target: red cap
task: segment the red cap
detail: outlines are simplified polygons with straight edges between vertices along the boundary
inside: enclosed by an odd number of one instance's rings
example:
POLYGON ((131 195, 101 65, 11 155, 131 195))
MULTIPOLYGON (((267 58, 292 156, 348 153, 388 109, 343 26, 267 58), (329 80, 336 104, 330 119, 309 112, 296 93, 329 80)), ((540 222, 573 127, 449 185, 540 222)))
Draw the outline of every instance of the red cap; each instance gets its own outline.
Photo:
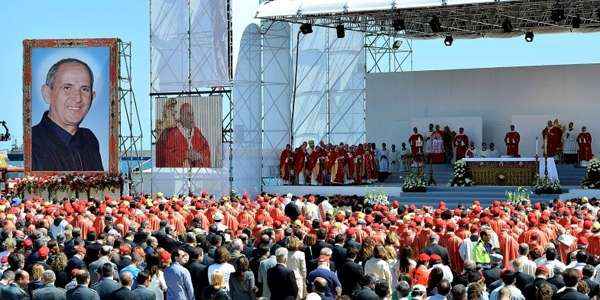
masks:
POLYGON ((543 265, 539 265, 541 266, 537 266, 536 270, 536 274, 538 272, 543 272, 547 274, 549 273, 547 272, 549 272, 547 267, 543 265))
POLYGON ((593 225, 592 221, 588 220, 585 220, 583 223, 583 228, 587 230, 591 229, 592 225, 593 225))
POLYGON ((29 248, 31 247, 33 243, 31 239, 27 239, 23 241, 23 245, 25 248, 29 248))
POLYGON ((168 251, 164 250, 162 251, 161 251, 159 255, 162 262, 165 263, 169 263, 171 259, 171 255, 168 251))
POLYGON ((39 247, 38 253, 40 257, 45 258, 48 256, 49 252, 49 248, 45 246, 44 246, 40 248, 39 247))
POLYGON ((422 253, 418 256, 418 260, 421 262, 428 262, 430 260, 430 256, 425 253, 422 253))
POLYGON ((439 262, 443 259, 437 254, 433 254, 430 256, 430 260, 433 262, 439 262))

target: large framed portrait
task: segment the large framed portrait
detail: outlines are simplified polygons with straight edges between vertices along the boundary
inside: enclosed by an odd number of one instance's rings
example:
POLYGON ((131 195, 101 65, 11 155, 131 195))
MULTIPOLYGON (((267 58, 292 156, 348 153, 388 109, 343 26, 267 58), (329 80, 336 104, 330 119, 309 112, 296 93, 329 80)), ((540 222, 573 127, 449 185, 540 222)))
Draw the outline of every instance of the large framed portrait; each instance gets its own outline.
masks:
POLYGON ((222 168, 222 95, 212 95, 207 97, 195 96, 183 96, 172 98, 161 97, 156 99, 156 126, 157 140, 155 146, 155 168, 222 168))
POLYGON ((45 175, 70 172, 85 173, 109 172, 115 174, 119 172, 119 123, 120 119, 118 91, 119 62, 118 39, 46 39, 42 40, 24 40, 23 91, 24 167, 26 174, 45 175))

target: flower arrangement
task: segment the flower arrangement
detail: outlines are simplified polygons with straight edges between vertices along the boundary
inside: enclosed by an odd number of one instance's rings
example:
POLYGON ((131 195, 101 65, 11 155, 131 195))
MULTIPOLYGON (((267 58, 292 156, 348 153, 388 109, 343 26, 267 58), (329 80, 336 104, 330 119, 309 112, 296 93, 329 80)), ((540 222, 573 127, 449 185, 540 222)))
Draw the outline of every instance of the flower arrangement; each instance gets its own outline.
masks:
POLYGON ((460 187, 469 186, 473 185, 472 175, 468 169, 465 161, 461 159, 455 162, 453 166, 453 177, 450 182, 450 186, 456 187, 460 187))
POLYGON ((562 190, 559 179, 553 180, 548 177, 540 177, 538 176, 535 183, 534 190, 536 194, 558 194, 562 193, 562 190))
POLYGON ((585 189, 600 189, 600 158, 594 158, 589 161, 586 172, 586 175, 582 182, 582 187, 585 189))
POLYGON ((387 206, 388 204, 389 206, 388 194, 383 191, 371 190, 366 193, 364 201, 366 205, 372 206, 378 204, 387 206))
POLYGON ((28 176, 16 179, 13 186, 13 189, 16 194, 34 193, 46 190, 50 195, 54 192, 65 191, 72 191, 76 193, 83 192, 88 192, 92 189, 103 190, 108 189, 113 190, 121 189, 123 182, 123 178, 119 175, 100 174, 96 175, 83 175, 65 174, 61 175, 46 176, 38 177, 28 176))
POLYGON ((530 202, 530 198, 533 193, 532 191, 524 187, 517 187, 517 189, 513 191, 507 191, 505 195, 506 196, 506 200, 514 205, 519 205, 523 203, 524 202, 530 202))
POLYGON ((426 192, 427 188, 427 183, 423 176, 419 175, 415 173, 411 172, 406 177, 405 175, 402 187, 403 192, 426 192))

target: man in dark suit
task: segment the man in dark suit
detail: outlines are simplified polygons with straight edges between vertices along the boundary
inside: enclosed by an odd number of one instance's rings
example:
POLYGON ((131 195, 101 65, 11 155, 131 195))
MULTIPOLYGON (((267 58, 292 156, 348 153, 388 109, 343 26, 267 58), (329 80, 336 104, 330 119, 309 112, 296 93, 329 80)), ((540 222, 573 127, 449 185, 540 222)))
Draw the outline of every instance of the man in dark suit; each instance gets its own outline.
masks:
POLYGON ((107 263, 102 266, 101 271, 102 278, 95 284, 91 287, 99 294, 101 300, 107 299, 112 299, 111 294, 115 291, 120 288, 120 284, 113 279, 113 273, 114 271, 112 263, 107 263))
POLYGON ((338 234, 335 238, 335 243, 332 249, 332 259, 335 265, 340 267, 345 263, 347 254, 347 249, 343 247, 344 241, 344 237, 342 234, 338 234))
POLYGON ((197 247, 190 250, 190 261, 186 268, 189 270, 196 299, 201 299, 202 294, 205 288, 209 286, 208 279, 208 267, 202 263, 203 257, 204 256, 202 248, 197 247))
POLYGON ((267 272, 267 280, 269 289, 271 293, 271 299, 291 300, 296 299, 298 292, 298 288, 293 270, 286 267, 288 252, 286 248, 281 247, 277 249, 275 254, 277 262, 277 266, 270 268, 267 272))
POLYGON ((342 285, 342 295, 348 295, 350 296, 360 289, 360 281, 363 275, 363 269, 355 260, 358 254, 358 248, 350 248, 347 253, 347 257, 345 263, 342 265, 338 274, 342 285))
POLYGON ((522 291, 529 285, 533 283, 535 278, 532 276, 528 274, 521 271, 519 271, 515 273, 516 281, 515 286, 522 291))
POLYGON ((379 298, 374 291, 376 279, 372 274, 365 274, 360 278, 361 288, 353 294, 352 299, 357 300, 378 300, 379 298))
POLYGON ((557 291, 556 287, 547 281, 547 278, 549 271, 545 266, 541 265, 536 268, 536 277, 533 282, 529 285, 525 287, 523 291, 523 295, 524 295, 526 299, 536 299, 536 291, 538 290, 545 284, 549 285, 553 291, 553 295, 557 291))
POLYGON ((424 249, 424 252, 429 255, 435 254, 439 255, 442 259, 443 263, 446 265, 450 265, 450 263, 448 251, 445 247, 439 245, 439 236, 436 234, 432 234, 430 237, 429 241, 430 245, 424 249))
POLYGON ((27 291, 21 288, 15 281, 15 272, 9 270, 3 271, 2 277, 0 281, 0 299, 5 300, 16 300, 27 299, 28 295, 27 291))
POLYGON ((131 289, 133 282, 133 277, 131 273, 127 271, 125 271, 120 274, 121 287, 110 294, 110 298, 112 299, 119 300, 131 300, 132 298, 132 293, 131 289))
POLYGON ((561 291, 554 295, 553 300, 589 300, 589 297, 586 295, 577 291, 577 287, 579 280, 579 273, 575 268, 571 268, 566 270, 563 274, 565 284, 565 288, 561 291))
POLYGON ((66 300, 99 300, 100 298, 96 291, 88 287, 90 280, 90 275, 88 271, 84 270, 80 270, 76 275, 77 287, 71 289, 66 292, 66 300))
POLYGON ((599 295, 600 291, 599 290, 599 283, 593 277, 595 272, 595 268, 591 265, 590 266, 589 264, 584 266, 582 270, 583 279, 589 287, 590 291, 588 295, 590 298, 596 295, 599 295))
POLYGON ((331 250, 332 246, 330 244, 325 241, 327 233, 326 232, 323 228, 319 228, 316 233, 317 237, 317 241, 315 245, 311 246, 313 255, 312 259, 318 258, 319 255, 322 248, 330 248, 331 250))
MULTIPOLYGON (((148 288, 151 282, 151 278, 147 272, 143 271, 138 274, 137 279, 137 287, 132 293, 132 300, 156 300, 156 295, 153 291, 148 288)), ((195 299, 200 299, 199 297, 195 299)))
POLYGON ((502 266, 503 256, 496 253, 490 254, 491 264, 488 266, 484 266, 482 273, 485 280, 485 285, 489 288, 491 284, 501 279, 502 266))
POLYGON ((42 279, 45 285, 41 288, 34 290, 32 294, 32 300, 46 300, 50 299, 55 300, 62 299, 66 299, 66 292, 64 289, 55 287, 54 284, 56 277, 55 273, 51 270, 45 270, 42 275, 42 279))

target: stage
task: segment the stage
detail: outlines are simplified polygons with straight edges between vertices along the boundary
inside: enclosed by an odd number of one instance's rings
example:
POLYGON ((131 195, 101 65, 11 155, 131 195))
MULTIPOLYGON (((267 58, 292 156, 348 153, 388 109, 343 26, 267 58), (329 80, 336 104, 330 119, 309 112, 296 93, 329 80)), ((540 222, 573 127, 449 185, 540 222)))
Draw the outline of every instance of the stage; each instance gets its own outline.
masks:
MULTIPOLYGON (((299 195, 316 194, 325 196, 342 195, 353 195, 364 196, 371 192, 387 194, 392 200, 397 200, 404 204, 431 205, 437 205, 440 201, 444 201, 449 207, 453 207, 459 204, 465 205, 469 205, 475 200, 480 201, 482 205, 489 205, 494 201, 504 201, 506 198, 506 193, 515 191, 518 187, 504 186, 482 186, 460 187, 434 186, 428 188, 427 192, 423 193, 403 193, 401 184, 382 184, 351 186, 314 186, 294 185, 272 186, 264 186, 263 191, 268 193, 284 195, 290 193, 293 195, 299 195)), ((550 202, 555 199, 565 200, 585 196, 590 198, 595 197, 600 197, 600 190, 586 190, 576 186, 563 186, 565 193, 558 195, 531 195, 531 202, 550 202)))

